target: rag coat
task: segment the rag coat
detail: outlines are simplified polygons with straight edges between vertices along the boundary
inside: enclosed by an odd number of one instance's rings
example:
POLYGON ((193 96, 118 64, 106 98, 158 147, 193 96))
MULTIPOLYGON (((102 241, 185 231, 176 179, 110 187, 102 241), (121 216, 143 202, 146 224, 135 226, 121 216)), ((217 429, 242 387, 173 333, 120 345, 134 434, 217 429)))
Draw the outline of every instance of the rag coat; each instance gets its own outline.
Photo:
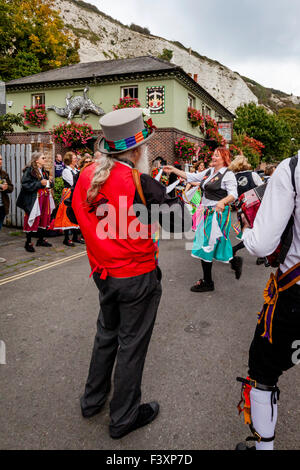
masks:
MULTIPOLYGON (((30 214, 35 202, 37 195, 38 190, 45 187, 41 184, 41 180, 37 178, 34 170, 31 166, 26 168, 25 168, 23 176, 21 182, 22 185, 21 190, 17 199, 16 205, 25 211, 25 213, 30 214)), ((47 170, 43 170, 43 179, 49 179, 49 173, 47 170)), ((51 188, 53 188, 54 184, 53 181, 50 185, 51 188)))

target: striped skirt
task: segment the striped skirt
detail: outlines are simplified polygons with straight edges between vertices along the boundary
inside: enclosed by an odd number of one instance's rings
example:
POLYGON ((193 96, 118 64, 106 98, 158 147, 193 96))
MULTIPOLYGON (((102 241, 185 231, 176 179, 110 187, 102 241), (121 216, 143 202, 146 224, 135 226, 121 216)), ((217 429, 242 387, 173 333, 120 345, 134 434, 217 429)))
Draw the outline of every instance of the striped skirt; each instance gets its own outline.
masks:
POLYGON ((227 263, 233 258, 232 245, 229 236, 231 225, 231 214, 229 206, 226 207, 223 213, 216 212, 213 207, 206 207, 204 210, 203 216, 196 230, 194 242, 191 256, 208 262, 215 260, 227 263))

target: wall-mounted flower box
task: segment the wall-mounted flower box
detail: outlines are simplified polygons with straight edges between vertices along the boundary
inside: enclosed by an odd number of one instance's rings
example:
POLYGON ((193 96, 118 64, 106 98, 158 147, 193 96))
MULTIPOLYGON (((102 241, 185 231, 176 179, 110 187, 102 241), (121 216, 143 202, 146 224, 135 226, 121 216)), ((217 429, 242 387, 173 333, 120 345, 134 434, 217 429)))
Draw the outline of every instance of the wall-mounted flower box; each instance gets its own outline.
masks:
POLYGON ((32 106, 32 107, 28 109, 24 106, 23 111, 24 109, 24 123, 32 126, 41 127, 43 128, 43 126, 47 120, 47 115, 45 107, 45 105, 40 105, 32 106))

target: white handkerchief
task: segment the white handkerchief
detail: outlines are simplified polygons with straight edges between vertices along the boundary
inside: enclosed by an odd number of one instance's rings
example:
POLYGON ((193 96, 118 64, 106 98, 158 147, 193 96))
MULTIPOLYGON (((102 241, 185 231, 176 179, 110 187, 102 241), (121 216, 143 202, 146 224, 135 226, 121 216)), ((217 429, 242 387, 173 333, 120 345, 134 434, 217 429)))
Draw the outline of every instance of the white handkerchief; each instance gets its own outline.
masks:
POLYGON ((214 212, 212 222, 210 237, 208 246, 203 246, 203 250, 206 252, 210 252, 213 251, 215 245, 217 240, 223 236, 223 234, 221 230, 220 229, 217 219, 217 214, 215 210, 214 212))
POLYGON ((183 199, 185 199, 189 202, 191 201, 194 195, 198 189, 198 186, 194 186, 185 193, 185 198, 183 199))
POLYGON ((36 197, 36 200, 32 209, 29 216, 28 221, 28 225, 31 227, 33 224, 36 217, 40 216, 41 212, 40 211, 39 199, 40 198, 36 197))

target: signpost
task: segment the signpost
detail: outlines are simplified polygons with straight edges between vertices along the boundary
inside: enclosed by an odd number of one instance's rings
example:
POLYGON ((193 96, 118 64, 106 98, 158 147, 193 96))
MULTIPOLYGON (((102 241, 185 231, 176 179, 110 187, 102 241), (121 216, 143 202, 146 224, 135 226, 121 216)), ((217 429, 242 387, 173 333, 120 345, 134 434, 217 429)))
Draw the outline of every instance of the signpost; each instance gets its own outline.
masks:
POLYGON ((233 137, 233 122, 231 121, 227 121, 229 122, 218 122, 218 131, 226 141, 227 144, 232 143, 233 137))

